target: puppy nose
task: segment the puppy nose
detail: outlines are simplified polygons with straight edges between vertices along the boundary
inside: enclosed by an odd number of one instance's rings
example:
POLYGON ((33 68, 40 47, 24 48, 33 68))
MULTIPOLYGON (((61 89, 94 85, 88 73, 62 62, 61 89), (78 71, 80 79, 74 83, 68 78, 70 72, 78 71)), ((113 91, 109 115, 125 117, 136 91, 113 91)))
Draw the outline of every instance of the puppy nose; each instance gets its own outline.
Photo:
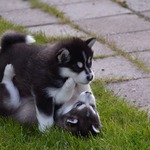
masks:
POLYGON ((84 92, 89 95, 93 94, 89 91, 84 92))
POLYGON ((87 80, 90 81, 93 79, 93 75, 89 74, 88 76, 87 74, 87 80))

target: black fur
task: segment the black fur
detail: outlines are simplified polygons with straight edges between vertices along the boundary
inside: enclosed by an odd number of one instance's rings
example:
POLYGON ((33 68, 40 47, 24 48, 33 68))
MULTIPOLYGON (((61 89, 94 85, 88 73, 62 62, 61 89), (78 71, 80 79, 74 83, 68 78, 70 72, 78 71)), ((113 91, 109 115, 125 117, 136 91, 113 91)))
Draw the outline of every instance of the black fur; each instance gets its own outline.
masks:
MULTIPOLYGON (((62 87, 64 83, 66 80, 66 78, 61 77, 59 73, 59 68, 64 66, 67 67, 72 68, 72 70, 75 70, 76 66, 75 65, 77 61, 77 60, 82 62, 82 51, 84 51, 87 56, 92 56, 93 54, 92 50, 88 46, 86 42, 78 38, 67 39, 57 43, 52 47, 43 46, 29 45, 26 44, 24 38, 25 40, 25 35, 20 34, 19 36, 18 32, 15 36, 15 34, 5 35, 2 38, 1 46, 0 63, 0 78, 2 78, 4 69, 7 64, 12 64, 15 70, 15 75, 16 73, 15 79, 18 84, 21 85, 30 91, 34 93, 38 110, 43 112, 44 114, 48 115, 52 115, 54 107, 53 102, 53 97, 48 97, 48 96, 45 90, 48 87, 53 87, 58 88, 62 87), (64 62, 66 63, 59 63, 57 59, 57 55, 60 49, 63 49, 61 48, 65 48, 69 51, 72 58, 69 62, 70 63, 64 62)), ((82 70, 78 70, 79 73, 82 70)))
POLYGON ((1 46, 2 50, 1 48, 1 53, 6 52, 4 51, 8 49, 6 48, 8 48, 12 45, 16 44, 17 43, 25 43, 26 41, 26 36, 24 34, 18 33, 11 31, 6 33, 5 34, 2 38, 1 41, 1 46))
POLYGON ((4 116, 8 116, 14 112, 14 109, 11 107, 5 106, 5 102, 6 104, 8 100, 9 102, 10 96, 10 95, 5 85, 6 84, 0 83, 0 115, 4 116))

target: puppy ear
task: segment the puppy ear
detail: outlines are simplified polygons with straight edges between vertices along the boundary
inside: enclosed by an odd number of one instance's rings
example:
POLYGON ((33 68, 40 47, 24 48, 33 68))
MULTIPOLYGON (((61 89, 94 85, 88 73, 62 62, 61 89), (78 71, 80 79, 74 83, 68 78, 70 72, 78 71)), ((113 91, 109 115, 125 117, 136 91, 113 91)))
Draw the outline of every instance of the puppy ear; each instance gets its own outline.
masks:
POLYGON ((70 61, 70 52, 65 48, 63 48, 59 50, 56 55, 58 63, 62 63, 60 64, 66 63, 70 61))
POLYGON ((92 124, 92 129, 96 134, 100 133, 99 129, 93 125, 92 124))
POLYGON ((85 41, 89 48, 90 47, 91 48, 94 44, 96 42, 96 38, 91 38, 89 39, 88 39, 85 41))

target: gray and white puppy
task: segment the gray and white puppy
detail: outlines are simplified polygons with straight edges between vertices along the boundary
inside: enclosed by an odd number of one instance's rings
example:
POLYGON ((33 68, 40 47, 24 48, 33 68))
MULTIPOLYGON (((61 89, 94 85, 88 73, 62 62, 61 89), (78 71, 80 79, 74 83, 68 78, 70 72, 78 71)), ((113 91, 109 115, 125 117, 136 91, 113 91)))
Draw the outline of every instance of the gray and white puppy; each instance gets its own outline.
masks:
MULTIPOLYGON (((90 132, 94 135, 98 134, 101 128, 101 124, 98 112, 97 113, 96 107, 95 98, 90 89, 89 85, 84 85, 77 85, 74 89, 73 95, 70 100, 63 104, 59 109, 55 110, 55 114, 54 116, 56 125, 76 135, 80 134, 83 136, 87 136, 90 132), (88 89, 90 90, 88 91, 83 91, 85 88, 84 86, 88 89)), ((13 79, 15 75, 13 66, 10 64, 8 65, 7 65, 4 71, 4 75, 0 84, 0 115, 8 116, 15 120, 16 120, 22 123, 26 123, 30 124, 37 123, 38 121, 36 115, 36 110, 35 103, 34 99, 32 95, 28 95, 25 97, 21 97, 17 88, 13 83, 13 79)), ((72 88, 72 84, 68 84, 65 88, 72 88)), ((68 89, 63 89, 66 90, 68 89)))

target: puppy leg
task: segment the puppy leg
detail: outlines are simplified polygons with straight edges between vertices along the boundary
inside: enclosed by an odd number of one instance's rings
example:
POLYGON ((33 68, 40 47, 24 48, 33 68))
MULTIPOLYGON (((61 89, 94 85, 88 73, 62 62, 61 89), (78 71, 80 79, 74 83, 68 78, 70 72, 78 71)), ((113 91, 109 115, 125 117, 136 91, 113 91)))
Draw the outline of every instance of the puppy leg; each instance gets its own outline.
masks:
POLYGON ((9 101, 7 100, 8 101, 4 101, 4 102, 7 108, 7 106, 10 108, 18 108, 18 107, 20 104, 19 98, 20 99, 19 93, 17 89, 14 85, 12 81, 12 80, 14 76, 15 75, 13 66, 10 64, 8 65, 6 65, 4 72, 4 77, 3 75, 2 82, 0 83, 5 84, 5 86, 7 90, 8 91, 10 96, 9 101))
POLYGON ((42 89, 38 88, 34 88, 34 91, 33 92, 36 104, 35 109, 36 107, 36 116, 38 121, 39 129, 42 133, 43 132, 48 128, 49 128, 53 125, 54 121, 53 114, 54 116, 54 105, 53 98, 46 95, 48 94, 42 89))
POLYGON ((36 87, 34 90, 34 95, 36 103, 36 114, 39 125, 39 129, 42 133, 43 132, 48 128, 52 126, 54 121, 54 99, 55 99, 55 103, 60 104, 67 100, 67 101, 72 97, 75 86, 75 84, 72 78, 71 78, 69 79, 68 79, 60 90, 58 90, 57 95, 56 93, 55 98, 49 96, 47 96, 47 92, 45 92, 39 88, 37 89, 36 87))
POLYGON ((44 131, 49 128, 53 125, 54 121, 53 117, 53 113, 50 115, 45 114, 45 113, 40 110, 38 110, 40 109, 36 107, 36 114, 39 125, 40 126, 38 126, 40 131, 42 132, 46 132, 44 131))
POLYGON ((73 79, 71 78, 67 79, 67 80, 64 84, 63 86, 56 95, 55 100, 56 103, 59 104, 65 103, 66 101, 70 100, 73 95, 76 83, 75 85, 75 83, 73 79))

